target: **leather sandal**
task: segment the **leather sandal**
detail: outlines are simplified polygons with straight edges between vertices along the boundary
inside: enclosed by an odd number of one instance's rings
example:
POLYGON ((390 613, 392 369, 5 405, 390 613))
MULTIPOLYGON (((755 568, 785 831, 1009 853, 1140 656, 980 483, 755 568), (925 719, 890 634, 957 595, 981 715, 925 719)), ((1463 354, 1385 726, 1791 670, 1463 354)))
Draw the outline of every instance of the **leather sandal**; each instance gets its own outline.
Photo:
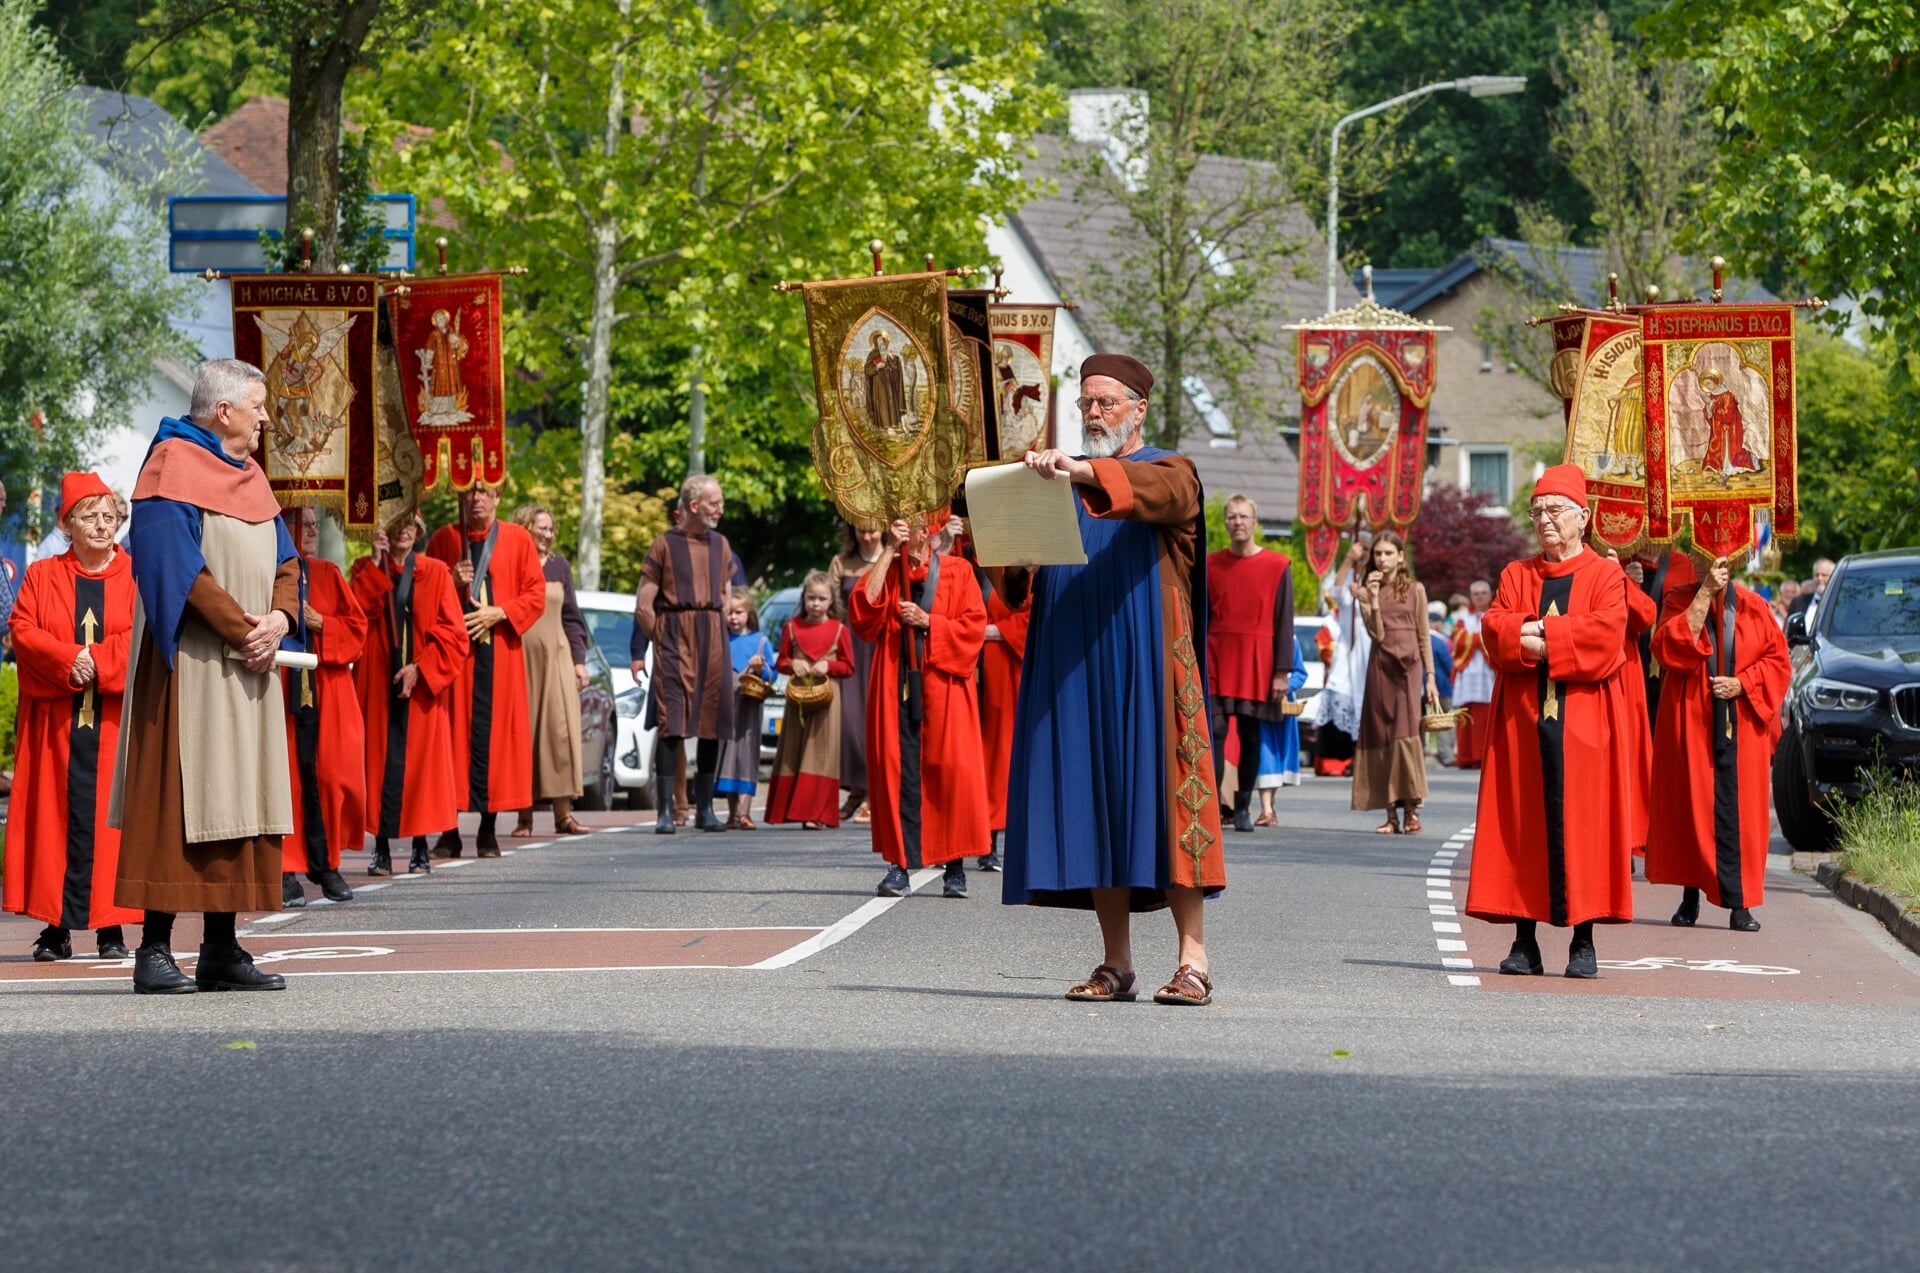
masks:
POLYGON ((1181 964, 1167 984, 1160 988, 1154 995, 1154 1002, 1162 1004, 1192 1006, 1204 1006, 1211 1003, 1211 983, 1207 973, 1195 970, 1190 964, 1181 964))
POLYGON ((556 822, 555 829, 556 834, 573 836, 589 834, 591 829, 570 816, 563 822, 556 822))
POLYGON ((1386 821, 1375 829, 1375 834, 1403 834, 1394 809, 1389 809, 1386 821))
POLYGON ((1255 827, 1269 827, 1278 825, 1277 815, 1273 813, 1263 812, 1255 819, 1255 827))
POLYGON ((1421 833, 1422 825, 1417 811, 1410 809, 1406 813, 1403 827, 1401 833, 1409 835, 1421 833))
POLYGON ((1102 964, 1096 967, 1088 979, 1069 988, 1065 996, 1071 1000, 1104 1002, 1108 1001, 1131 1002, 1137 998, 1134 973, 1130 972, 1122 973, 1109 965, 1102 964))
POLYGON ((511 838, 532 838, 534 834, 532 818, 528 816, 521 820, 517 821, 516 826, 510 834, 511 838))

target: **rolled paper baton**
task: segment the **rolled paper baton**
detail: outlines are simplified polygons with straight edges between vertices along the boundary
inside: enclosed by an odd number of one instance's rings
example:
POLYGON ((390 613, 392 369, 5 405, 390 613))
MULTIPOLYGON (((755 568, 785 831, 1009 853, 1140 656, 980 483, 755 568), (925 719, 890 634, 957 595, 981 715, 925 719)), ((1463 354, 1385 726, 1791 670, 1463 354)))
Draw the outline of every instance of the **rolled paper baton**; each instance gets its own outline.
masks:
MULTIPOLYGON (((316 670, 318 666, 318 655, 309 652, 291 651, 281 649, 274 652, 274 665, 279 668, 316 670)), ((240 651, 227 647, 225 651, 226 658, 236 661, 246 662, 246 656, 240 651)))

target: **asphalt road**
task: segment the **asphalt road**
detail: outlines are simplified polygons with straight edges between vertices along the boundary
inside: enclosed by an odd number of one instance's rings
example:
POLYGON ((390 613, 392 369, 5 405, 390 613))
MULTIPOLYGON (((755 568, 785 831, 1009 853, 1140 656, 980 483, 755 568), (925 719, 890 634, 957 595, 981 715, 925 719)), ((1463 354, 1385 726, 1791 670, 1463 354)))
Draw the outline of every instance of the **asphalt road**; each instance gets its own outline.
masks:
MULTIPOLYGON (((137 999, 119 970, 60 965, 53 981, 22 965, 33 926, 0 928, 0 1150, 11 1184, 0 1217, 0 1267, 174 1269, 1674 1269, 1911 1269, 1920 1220, 1920 962, 1820 889, 1774 874, 1757 936, 1666 927, 1672 890, 1640 889, 1648 923, 1600 931, 1600 982, 1492 977, 1504 937, 1456 916, 1468 858, 1445 847, 1472 819, 1472 776, 1440 773, 1421 838, 1376 837, 1335 780, 1281 793, 1287 826, 1229 839, 1229 891, 1207 910, 1218 996, 1210 1009, 1068 1003, 1060 993, 1098 960, 1091 917, 1002 907, 987 875, 966 902, 916 894, 829 946, 780 969, 696 965, 610 972, 601 943, 643 939, 563 929, 671 929, 634 957, 656 962, 745 928, 768 950, 811 939, 866 908, 880 873, 857 833, 599 834, 467 866, 255 927, 253 946, 335 953, 287 960, 287 993, 137 999), (429 972, 422 933, 465 952, 429 972)), ((1163 914, 1141 920, 1135 949, 1149 987, 1173 968, 1172 924, 1163 914)))

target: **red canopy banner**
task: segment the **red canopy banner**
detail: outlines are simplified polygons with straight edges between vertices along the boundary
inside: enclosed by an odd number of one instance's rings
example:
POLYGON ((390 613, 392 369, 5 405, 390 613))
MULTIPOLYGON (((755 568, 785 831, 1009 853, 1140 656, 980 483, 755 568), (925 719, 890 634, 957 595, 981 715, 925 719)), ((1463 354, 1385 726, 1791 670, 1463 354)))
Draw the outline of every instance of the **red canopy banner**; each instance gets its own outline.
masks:
POLYGON ((1330 570, 1343 528, 1362 516, 1375 528, 1391 525, 1404 530, 1419 513, 1425 465, 1428 410, 1434 387, 1434 335, 1446 330, 1378 305, 1369 298, 1360 305, 1291 328, 1299 333, 1297 377, 1301 395, 1301 487, 1297 517, 1304 529, 1308 561, 1318 575, 1330 570))
POLYGON ((1785 303, 1674 305, 1641 312, 1646 401, 1648 537, 1657 542, 1672 542, 1684 515, 1697 548, 1717 558, 1747 552, 1753 543, 1756 510, 1767 509, 1776 539, 1797 535, 1797 444, 1794 403, 1794 306, 1785 303))
POLYGON ((405 403, 405 418, 424 460, 423 486, 437 485, 444 465, 455 489, 466 490, 477 480, 496 485, 505 478, 505 396, 502 327, 501 275, 490 272, 412 279, 389 295, 388 304, 405 403))
POLYGON ((1591 534, 1598 543, 1628 555, 1644 543, 1646 532, 1646 418, 1640 318, 1626 312, 1570 310, 1552 320, 1555 352, 1549 379, 1567 402, 1568 425, 1564 461, 1579 465, 1586 476, 1593 515, 1591 534))
POLYGON ((266 375, 268 421, 255 454, 282 504, 331 507, 350 532, 371 533, 377 506, 375 465, 376 399, 375 354, 379 277, 368 275, 242 275, 231 279, 235 356, 260 368, 266 375))

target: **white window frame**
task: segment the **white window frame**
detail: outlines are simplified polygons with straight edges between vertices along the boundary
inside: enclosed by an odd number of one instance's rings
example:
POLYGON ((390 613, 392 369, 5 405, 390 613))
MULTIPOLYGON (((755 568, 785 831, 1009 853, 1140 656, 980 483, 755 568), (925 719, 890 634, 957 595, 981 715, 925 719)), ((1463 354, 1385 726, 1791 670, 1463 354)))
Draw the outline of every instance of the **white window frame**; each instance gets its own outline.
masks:
POLYGON ((1496 505, 1484 511, 1489 515, 1508 516, 1507 506, 1512 497, 1513 479, 1513 449, 1510 445, 1476 444, 1463 443, 1459 448, 1459 486, 1464 491, 1473 491, 1472 480, 1473 456, 1497 455, 1504 461, 1507 488, 1503 497, 1496 491, 1496 505))

